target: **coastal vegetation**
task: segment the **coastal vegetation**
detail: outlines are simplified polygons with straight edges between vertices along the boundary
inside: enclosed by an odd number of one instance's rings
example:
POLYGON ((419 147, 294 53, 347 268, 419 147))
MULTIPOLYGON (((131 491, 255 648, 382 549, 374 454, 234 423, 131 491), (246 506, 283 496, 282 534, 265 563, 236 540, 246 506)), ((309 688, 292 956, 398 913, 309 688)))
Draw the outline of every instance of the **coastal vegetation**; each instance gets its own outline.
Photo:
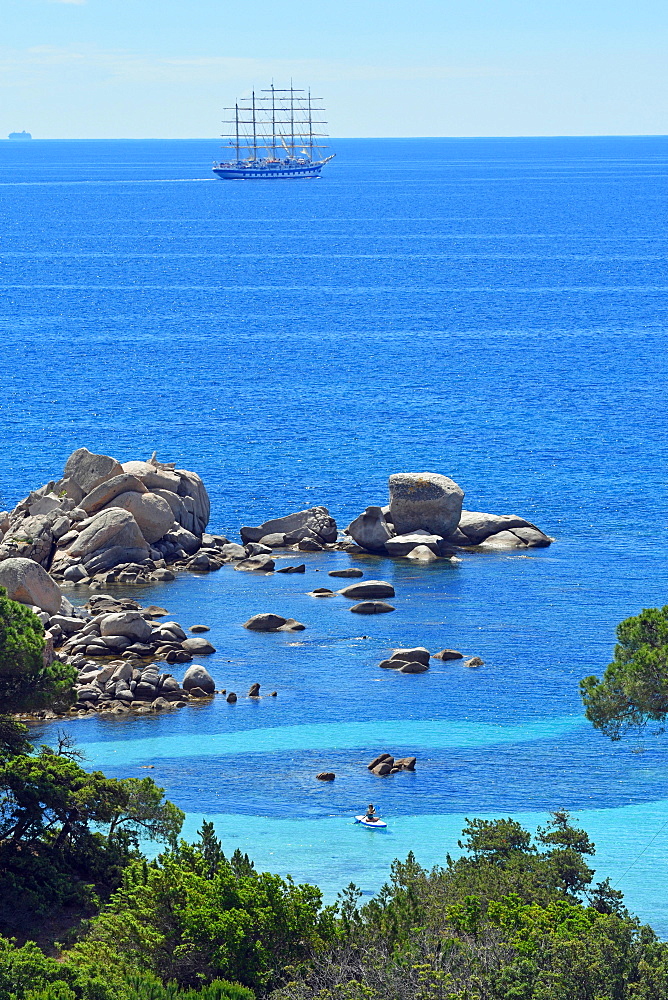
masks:
POLYGON ((668 713, 668 605, 661 608, 644 609, 639 615, 628 618, 617 626, 617 642, 612 660, 600 680, 595 676, 588 676, 581 681, 581 690, 587 719, 613 740, 619 740, 625 732, 640 730, 650 722, 665 723, 668 713))
POLYGON ((558 810, 534 836, 513 819, 468 820, 459 845, 462 855, 428 871, 413 856, 393 863, 390 881, 372 901, 360 906, 361 892, 351 883, 334 906, 324 906, 319 888, 258 870, 239 850, 227 857, 211 823, 204 822, 195 843, 178 840, 183 815, 148 778, 140 782, 116 781, 82 770, 67 739, 55 750, 32 750, 19 723, 13 751, 4 753, 0 782, 2 829, 0 973, 0 1000, 384 1000, 658 1000, 668 995, 668 947, 624 908, 622 893, 605 881, 595 884, 589 860, 595 849, 586 832, 575 825, 566 811, 558 810), (151 861, 139 853, 139 834, 164 842, 166 850, 151 861))
MULTIPOLYGON (((81 694, 81 671, 50 656, 42 619, 0 591, 0 735, 0 1000, 433 1000, 658 1000, 668 995, 668 947, 626 910, 621 892, 607 880, 594 883, 594 844, 563 809, 533 834, 512 818, 467 820, 459 846, 462 854, 428 870, 412 855, 393 864, 389 883, 366 905, 353 883, 328 907, 317 887, 256 869, 251 859, 238 851, 227 857, 211 823, 204 822, 194 844, 179 838, 185 815, 150 778, 117 780, 84 768, 81 754, 65 734, 52 746, 35 747, 14 714, 39 710, 66 711, 81 694), (146 841, 158 842, 162 853, 150 860, 141 850, 146 841)), ((650 610, 619 625, 615 658, 600 682, 594 676, 582 681, 587 717, 612 738, 649 720, 662 721, 668 713, 668 691, 663 682, 668 660, 668 608, 650 610)), ((111 617, 141 624, 146 633, 154 631, 137 610, 106 608, 111 617)), ((409 662, 429 661, 429 650, 415 647, 409 662)), ((95 655, 90 631, 82 656, 95 655)), ((146 476, 172 472, 152 465, 146 476)), ((48 621, 66 616, 41 612, 48 621)))
POLYGON ((0 586, 0 713, 0 745, 4 738, 2 733, 13 731, 4 720, 11 713, 34 711, 48 707, 61 712, 74 702, 73 685, 78 673, 73 667, 57 660, 50 663, 45 655, 44 627, 38 617, 24 605, 8 598, 6 590, 0 586))

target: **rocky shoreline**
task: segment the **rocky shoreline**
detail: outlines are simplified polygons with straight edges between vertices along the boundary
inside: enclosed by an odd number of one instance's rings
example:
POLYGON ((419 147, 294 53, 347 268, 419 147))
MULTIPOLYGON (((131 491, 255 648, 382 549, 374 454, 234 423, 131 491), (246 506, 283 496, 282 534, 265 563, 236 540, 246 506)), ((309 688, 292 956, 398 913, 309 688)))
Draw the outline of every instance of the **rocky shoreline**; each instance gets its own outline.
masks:
MULTIPOLYGON (((91 590, 173 581, 180 570, 205 574, 231 564, 236 571, 259 573, 304 573, 306 564, 276 565, 275 550, 310 552, 340 551, 428 563, 443 559, 458 563, 457 551, 516 550, 547 546, 554 540, 526 519, 511 515, 493 515, 462 510, 464 492, 451 478, 435 473, 398 473, 389 477, 389 505, 370 506, 341 533, 326 507, 317 506, 240 529, 242 544, 206 531, 210 512, 209 496, 199 474, 156 460, 125 462, 79 448, 68 458, 61 478, 33 491, 10 512, 0 513, 0 583, 11 598, 31 607, 45 626, 45 661, 57 658, 77 668, 76 703, 69 712, 82 715, 101 711, 116 714, 167 710, 216 693, 215 681, 204 667, 193 664, 181 684, 169 673, 159 671, 155 661, 181 665, 216 651, 208 639, 196 634, 188 635, 178 622, 157 620, 168 614, 164 608, 144 607, 130 598, 93 593, 84 606, 75 607, 66 595, 72 587, 91 590)), ((393 585, 384 581, 364 580, 335 591, 322 587, 311 592, 311 597, 342 597, 361 601, 348 609, 360 615, 392 612, 394 606, 376 598, 394 597, 393 585)), ((243 626, 252 631, 302 631, 306 626, 292 619, 265 613, 252 616, 243 626)), ((400 649, 380 665, 407 673, 427 671, 430 653, 417 646, 408 660, 400 649)), ((358 567, 330 571, 330 577, 356 578, 364 574, 358 567)), ((435 655, 448 660, 462 655, 448 650, 435 655)), ((193 626, 191 634, 209 630, 204 626, 193 626)), ((229 702, 237 701, 235 692, 225 693, 229 702)), ((482 665, 475 657, 466 666, 482 665)))

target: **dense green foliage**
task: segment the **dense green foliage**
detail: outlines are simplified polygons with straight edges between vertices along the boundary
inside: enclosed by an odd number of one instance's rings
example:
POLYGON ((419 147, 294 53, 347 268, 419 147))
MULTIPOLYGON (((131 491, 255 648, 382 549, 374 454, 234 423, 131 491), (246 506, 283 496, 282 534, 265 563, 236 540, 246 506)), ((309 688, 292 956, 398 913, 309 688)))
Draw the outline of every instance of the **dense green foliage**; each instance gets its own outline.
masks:
POLYGON ((660 609, 644 609, 639 615, 626 619, 617 628, 617 642, 613 658, 600 681, 595 675, 582 679, 581 688, 586 716, 593 725, 614 740, 618 740, 625 731, 642 728, 650 721, 664 723, 668 715, 668 605, 660 609))
POLYGON ((468 853, 428 872, 412 857, 393 865, 392 880, 374 900, 359 908, 359 892, 352 885, 341 899, 336 946, 312 958, 310 963, 293 981, 272 993, 272 1000, 479 1000, 663 1000, 668 993, 668 949, 624 910, 619 893, 603 882, 590 891, 593 874, 582 858, 595 850, 585 832, 573 826, 567 813, 559 810, 534 839, 515 820, 467 821, 462 845, 468 853))
POLYGON ((57 661, 45 666, 44 657, 44 630, 41 622, 34 613, 23 605, 6 597, 6 590, 0 586, 0 714, 7 715, 16 712, 26 712, 49 708, 59 711, 66 708, 74 702, 73 683, 77 675, 73 668, 57 661))
POLYGON ((89 773, 80 765, 68 739, 61 737, 57 750, 44 746, 35 754, 27 741, 25 727, 13 722, 5 753, 0 755, 0 932, 25 936, 38 926, 64 918, 69 910, 74 921, 97 908, 99 896, 106 897, 120 884, 123 870, 131 860, 139 855, 139 836, 176 844, 185 813, 163 798, 164 792, 150 778, 115 780, 99 772, 89 773))
POLYGON ((30 943, 21 947, 0 938, 0 1000, 253 1000, 255 995, 273 1000, 664 1000, 668 993, 668 948, 623 908, 621 894, 604 881, 592 889, 593 872, 584 859, 594 854, 594 845, 562 809, 533 837, 513 819, 467 821, 461 843, 464 855, 428 872, 411 856, 392 865, 392 881, 368 904, 359 906, 360 891, 350 885, 336 908, 322 908, 319 890, 255 870, 248 857, 237 852, 227 859, 210 823, 204 823, 197 843, 178 842, 152 862, 134 857, 126 867, 120 887, 81 932, 78 941, 55 960, 30 943))
POLYGON ((174 983, 165 984, 153 974, 136 972, 125 975, 112 966, 96 966, 80 962, 72 963, 66 955, 62 962, 45 956, 32 941, 20 948, 0 937, 0 1000, 255 1000, 253 992, 239 984, 216 980, 198 990, 182 990, 174 983))
POLYGON ((152 972, 165 981, 174 981, 187 988, 218 977, 233 980, 262 991, 279 981, 284 966, 301 962, 309 953, 317 953, 333 935, 333 916, 331 910, 321 910, 321 892, 313 885, 301 885, 268 873, 258 873, 247 857, 237 852, 227 860, 210 824, 204 824, 198 844, 183 843, 152 862, 136 861, 128 866, 120 888, 92 924, 85 940, 71 954, 98 963, 112 960, 118 966, 152 972))

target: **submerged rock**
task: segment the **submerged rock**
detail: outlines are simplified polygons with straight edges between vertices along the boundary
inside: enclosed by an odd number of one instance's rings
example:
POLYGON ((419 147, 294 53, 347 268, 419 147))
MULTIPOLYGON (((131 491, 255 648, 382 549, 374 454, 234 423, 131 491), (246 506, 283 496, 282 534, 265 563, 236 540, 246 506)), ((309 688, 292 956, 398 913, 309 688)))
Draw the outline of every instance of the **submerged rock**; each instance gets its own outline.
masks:
POLYGON ((353 613, 368 615, 386 613, 396 610, 392 605, 382 601, 366 601, 352 606, 349 610, 353 613))

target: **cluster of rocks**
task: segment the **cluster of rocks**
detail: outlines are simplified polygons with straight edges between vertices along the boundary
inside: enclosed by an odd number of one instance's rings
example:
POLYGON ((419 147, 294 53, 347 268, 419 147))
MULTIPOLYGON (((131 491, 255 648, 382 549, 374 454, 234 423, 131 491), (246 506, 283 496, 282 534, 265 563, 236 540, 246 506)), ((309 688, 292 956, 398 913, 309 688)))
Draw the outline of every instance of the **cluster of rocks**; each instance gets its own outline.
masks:
POLYGON ((429 661, 431 655, 428 649, 421 647, 415 647, 413 648, 401 648, 394 651, 389 658, 382 661, 379 666, 385 669, 394 669, 401 673, 421 673, 429 670, 429 661))
MULTIPOLYGON (((137 602, 130 599, 117 599, 109 595, 95 594, 83 608, 73 609, 71 615, 57 614, 45 621, 46 634, 51 640, 55 649, 71 663, 77 667, 85 657, 103 658, 120 655, 123 659, 157 659, 172 663, 188 663, 197 655, 207 655, 217 651, 209 640, 199 635, 188 636, 178 622, 154 620, 167 614, 165 610, 154 606, 145 609, 137 602)), ((206 626, 193 626, 196 632, 202 631, 206 626)))
MULTIPOLYGON (((155 661, 163 660, 170 664, 190 663, 195 655, 204 655, 215 652, 215 648, 208 640, 197 634, 188 635, 177 622, 155 620, 167 615, 166 609, 155 606, 144 608, 136 601, 95 594, 83 607, 74 607, 65 597, 60 597, 56 614, 31 606, 45 627, 45 660, 47 664, 57 659, 76 668, 78 677, 74 685, 77 701, 72 712, 111 711, 120 714, 131 709, 159 710, 183 704, 191 698, 206 697, 215 692, 215 682, 203 666, 193 664, 187 671, 181 684, 169 673, 160 672, 155 661)), ((208 631, 208 625, 195 625, 188 630, 194 634, 208 631)), ((55 717, 53 712, 40 713, 47 718, 55 717)), ((39 565, 24 560, 40 571, 39 565)))
POLYGON ((369 771, 379 776, 385 776, 398 773, 402 771, 414 771, 416 764, 416 757, 395 758, 388 753, 382 753, 372 760, 367 766, 369 771))
POLYGON ((253 616, 244 623, 243 627, 251 631, 262 632, 297 632, 305 630, 306 626, 292 618, 285 618, 279 615, 268 613, 261 613, 253 616))
MULTIPOLYGON (((308 593, 316 598, 333 597, 338 594, 352 600, 356 600, 360 597, 371 597, 394 596, 395 592, 393 585, 385 581, 370 580, 351 585, 336 592, 328 588, 318 588, 308 593)), ((303 631, 306 626, 292 618, 287 618, 271 613, 260 613, 253 616, 242 625, 246 629, 259 632, 292 632, 303 631)), ((360 614, 373 614, 394 611, 394 606, 378 600, 365 600, 350 607, 349 611, 360 614)), ((333 571, 329 575, 342 576, 362 576, 362 572, 356 570, 352 572, 344 571, 333 571)))
POLYGON ((369 552, 407 558, 427 563, 443 557, 453 559, 458 548, 503 549, 523 549, 547 546, 554 540, 524 518, 512 515, 497 515, 462 510, 464 491, 453 480, 441 474, 426 473, 397 473, 389 477, 389 504, 385 506, 370 506, 347 526, 346 532, 357 546, 369 552))
MULTIPOLYGON (((308 594, 317 598, 333 597, 338 594, 350 599, 387 597, 395 596, 395 591, 393 586, 385 581, 369 580, 336 591, 323 587, 316 588, 308 594)), ((376 614, 390 612, 396 610, 393 606, 384 601, 367 599, 349 608, 351 612, 359 614, 376 614)), ((330 576, 358 577, 364 574, 358 570, 331 571, 330 576)))
POLYGON ((373 598, 394 597, 395 593, 394 587, 389 582, 377 580, 368 580, 347 586, 338 592, 347 599, 356 600, 363 600, 349 608, 352 613, 370 615, 391 612, 395 610, 394 606, 384 601, 373 598))
POLYGON ((296 512, 282 517, 271 519, 256 527, 243 526, 240 530, 243 543, 258 543, 270 548, 295 547, 302 551, 321 551, 337 542, 338 534, 337 524, 325 507, 317 506, 304 511, 296 512))
POLYGON ((462 653, 456 650, 445 649, 432 655, 426 647, 397 648, 389 658, 382 660, 379 664, 379 668, 395 670, 400 673, 409 674, 423 673, 429 670, 429 663, 431 658, 439 659, 443 661, 464 660, 463 665, 468 668, 474 668, 484 665, 484 660, 477 656, 465 659, 462 653))
POLYGON ((0 562, 23 557, 34 561, 64 585, 96 581, 99 586, 111 583, 154 582, 175 579, 167 564, 180 563, 196 570, 215 568, 226 559, 220 553, 229 542, 224 536, 207 536, 205 531, 211 510, 206 489, 198 474, 158 461, 155 454, 147 461, 132 461, 121 464, 115 458, 80 448, 71 454, 58 481, 53 480, 32 492, 11 511, 0 514, 0 562))
POLYGON ((84 714, 106 712, 113 714, 125 714, 132 711, 141 714, 184 707, 190 699, 208 698, 215 693, 215 684, 210 674, 202 666, 194 665, 188 669, 181 684, 170 673, 160 673, 154 664, 141 665, 128 660, 116 659, 101 667, 100 664, 83 664, 75 687, 77 700, 70 712, 74 714, 84 714))
MULTIPOLYGON (((248 698, 253 699, 260 699, 260 689, 261 685, 255 681, 251 686, 247 695, 248 698)), ((238 700, 237 694, 233 691, 227 692, 225 688, 219 692, 227 696, 226 701, 231 704, 236 704, 238 700)), ((277 697, 277 691, 271 691, 268 697, 277 697)))

